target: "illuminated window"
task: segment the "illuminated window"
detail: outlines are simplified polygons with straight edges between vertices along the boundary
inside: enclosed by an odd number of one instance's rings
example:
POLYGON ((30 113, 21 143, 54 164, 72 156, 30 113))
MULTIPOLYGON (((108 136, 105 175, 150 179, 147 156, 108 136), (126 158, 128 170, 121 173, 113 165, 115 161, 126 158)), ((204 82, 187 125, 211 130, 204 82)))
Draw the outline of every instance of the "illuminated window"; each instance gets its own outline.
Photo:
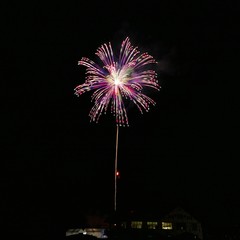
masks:
POLYGON ((132 221, 131 224, 131 228, 138 228, 138 229, 142 228, 142 222, 140 221, 132 221))
POLYGON ((147 225, 148 229, 156 229, 157 227, 157 222, 147 222, 147 225))
POLYGON ((172 228, 172 223, 170 222, 162 222, 162 229, 171 230, 172 228))

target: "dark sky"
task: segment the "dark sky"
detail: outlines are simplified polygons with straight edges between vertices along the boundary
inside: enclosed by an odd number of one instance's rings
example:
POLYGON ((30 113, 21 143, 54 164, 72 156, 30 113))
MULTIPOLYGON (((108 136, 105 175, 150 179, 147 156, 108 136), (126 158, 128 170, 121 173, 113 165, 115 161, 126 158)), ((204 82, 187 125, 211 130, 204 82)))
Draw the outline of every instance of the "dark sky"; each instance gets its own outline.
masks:
POLYGON ((44 4, 40 1, 28 4, 5 4, 2 22, 3 26, 1 34, 4 41, 1 47, 4 53, 1 58, 1 67, 2 125, 1 136, 3 181, 1 179, 1 211, 4 223, 8 226, 28 226, 35 230, 38 224, 45 226, 52 224, 56 227, 74 224, 79 221, 79 216, 86 211, 111 211, 113 207, 115 138, 115 126, 113 116, 109 113, 100 119, 98 124, 90 123, 88 115, 91 105, 91 93, 87 93, 78 98, 74 94, 74 88, 85 81, 85 68, 76 64, 84 56, 96 61, 95 51, 103 43, 111 41, 114 46, 118 46, 127 35, 140 50, 147 51, 158 61, 158 78, 162 88, 160 92, 149 92, 158 104, 142 116, 134 107, 129 110, 130 127, 120 129, 118 158, 121 177, 119 182, 118 203, 120 209, 143 209, 147 211, 160 211, 165 208, 183 207, 205 224, 216 225, 226 221, 230 223, 239 221, 240 212, 239 179, 236 132, 239 128, 239 123, 236 119, 238 107, 236 101, 237 92, 231 68, 237 68, 236 50, 238 46, 237 20, 238 8, 229 1, 174 1, 159 1, 158 6, 155 2, 131 3, 115 2, 111 4, 75 1, 70 3, 44 4))

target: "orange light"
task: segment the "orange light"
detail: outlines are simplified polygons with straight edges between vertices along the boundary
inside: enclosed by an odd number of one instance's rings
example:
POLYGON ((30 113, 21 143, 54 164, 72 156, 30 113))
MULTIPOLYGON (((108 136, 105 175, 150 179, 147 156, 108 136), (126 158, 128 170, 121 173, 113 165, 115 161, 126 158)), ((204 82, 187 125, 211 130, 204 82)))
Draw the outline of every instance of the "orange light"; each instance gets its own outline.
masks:
POLYGON ((119 172, 117 170, 116 175, 117 176, 119 176, 119 172))

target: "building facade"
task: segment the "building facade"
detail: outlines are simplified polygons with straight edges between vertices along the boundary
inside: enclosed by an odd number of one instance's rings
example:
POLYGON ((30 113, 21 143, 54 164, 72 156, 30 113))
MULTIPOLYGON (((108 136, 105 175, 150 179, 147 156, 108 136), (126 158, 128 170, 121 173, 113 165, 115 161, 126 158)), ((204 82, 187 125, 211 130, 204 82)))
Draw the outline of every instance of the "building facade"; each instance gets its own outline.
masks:
MULTIPOLYGON (((97 217, 93 217, 92 220, 88 217, 88 228, 83 229, 79 229, 78 232, 83 232, 86 234, 97 236, 99 238, 105 238, 124 239, 124 237, 131 237, 135 239, 140 238, 165 239, 196 239, 203 240, 203 235, 201 223, 183 209, 181 208, 176 208, 164 216, 151 216, 131 215, 123 217, 110 221, 106 219, 101 219, 98 224, 96 221, 97 217), (102 233, 97 235, 90 231, 94 228, 95 226, 95 231, 99 231, 102 233)), ((69 230, 66 235, 69 236, 71 231, 74 232, 74 228, 69 230)))

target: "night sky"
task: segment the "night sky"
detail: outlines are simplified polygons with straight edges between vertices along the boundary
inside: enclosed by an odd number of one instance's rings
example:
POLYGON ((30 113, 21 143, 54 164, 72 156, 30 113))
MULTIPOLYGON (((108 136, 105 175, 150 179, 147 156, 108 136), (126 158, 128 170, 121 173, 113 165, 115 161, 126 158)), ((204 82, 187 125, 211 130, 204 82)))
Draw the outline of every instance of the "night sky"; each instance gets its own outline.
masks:
POLYGON ((235 85, 238 80, 232 73, 232 68, 237 69, 236 49, 239 48, 237 16, 238 8, 229 1, 219 1, 160 1, 157 5, 153 2, 137 3, 115 2, 111 4, 75 1, 70 3, 44 4, 40 1, 28 4, 5 4, 1 34, 4 42, 1 46, 1 93, 2 99, 1 162, 2 170, 0 210, 4 226, 21 232, 21 227, 27 228, 34 232, 39 226, 64 230, 66 226, 77 225, 83 213, 94 211, 111 212, 113 208, 115 142, 116 127, 113 116, 109 113, 101 118, 98 124, 90 123, 88 114, 91 107, 91 93, 86 93, 78 98, 74 94, 74 88, 85 81, 85 67, 76 64, 84 56, 96 61, 95 51, 102 44, 110 41, 115 49, 128 35, 134 46, 138 46, 140 50, 149 52, 158 62, 157 69, 159 82, 162 87, 160 93, 152 90, 148 94, 158 103, 142 116, 133 105, 129 103, 128 112, 130 127, 120 128, 118 157, 120 174, 118 198, 119 209, 130 210, 160 211, 181 206, 207 226, 235 223, 239 221, 240 214, 239 175, 237 149, 238 145, 237 92, 235 85))

